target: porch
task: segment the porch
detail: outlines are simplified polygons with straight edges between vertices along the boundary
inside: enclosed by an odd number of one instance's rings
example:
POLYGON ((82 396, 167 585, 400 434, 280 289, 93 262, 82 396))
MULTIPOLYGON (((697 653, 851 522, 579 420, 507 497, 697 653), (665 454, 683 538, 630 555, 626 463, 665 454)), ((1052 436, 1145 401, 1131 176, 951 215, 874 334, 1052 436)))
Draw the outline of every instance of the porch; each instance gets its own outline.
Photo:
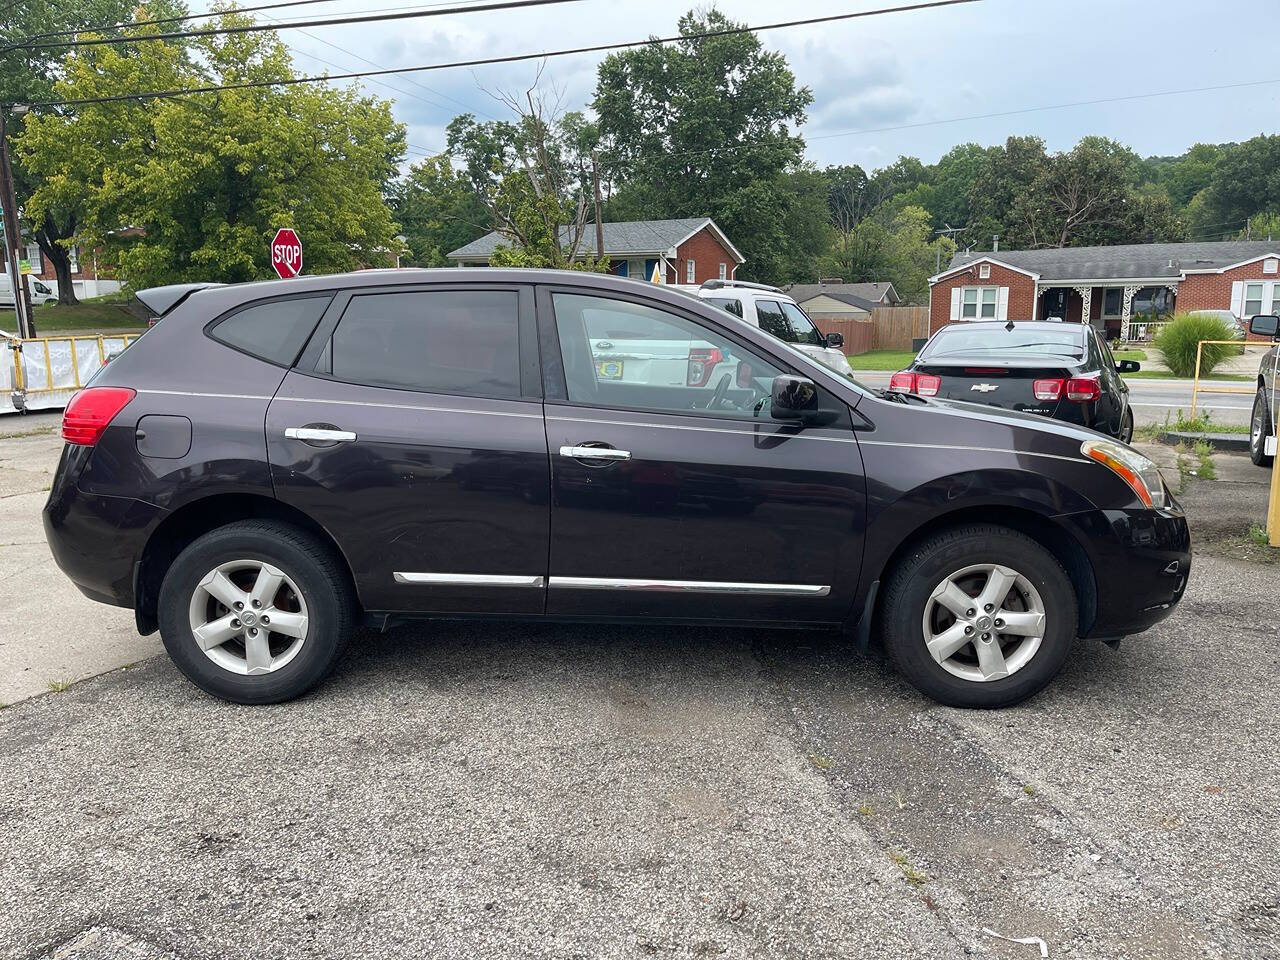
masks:
POLYGON ((1110 340, 1149 342, 1175 308, 1177 284, 1161 281, 1149 284, 1100 285, 1042 282, 1036 285, 1036 320, 1057 318, 1067 322, 1084 322, 1085 318, 1110 340))

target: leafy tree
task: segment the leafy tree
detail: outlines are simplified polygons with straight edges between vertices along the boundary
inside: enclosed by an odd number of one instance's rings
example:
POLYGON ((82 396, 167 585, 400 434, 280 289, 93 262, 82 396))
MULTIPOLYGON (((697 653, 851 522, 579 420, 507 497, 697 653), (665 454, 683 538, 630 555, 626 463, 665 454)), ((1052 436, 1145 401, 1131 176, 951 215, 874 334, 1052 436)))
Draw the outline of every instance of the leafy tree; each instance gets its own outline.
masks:
POLYGON ((1280 212, 1280 135, 1257 136, 1242 143, 1219 158, 1214 168, 1207 190, 1206 202, 1218 224, 1231 222, 1230 229, 1242 224, 1245 219, 1258 212, 1280 212))
POLYGON ((412 165, 405 179, 394 187, 393 209, 402 229, 409 252, 408 259, 412 265, 434 267, 450 265, 445 254, 484 235, 490 228, 490 213, 463 172, 454 170, 447 154, 422 160, 412 165))
MULTIPOLYGON (((327 272, 390 262, 397 230, 385 198, 403 151, 403 129, 393 121, 388 105, 353 88, 337 89, 300 85, 219 91, 136 104, 99 104, 31 119, 17 147, 30 167, 45 171, 45 185, 33 193, 29 205, 40 214, 58 208, 72 184, 85 195, 80 235, 115 251, 123 279, 135 286, 187 280, 244 281, 270 275, 268 241, 278 227, 293 226, 304 239, 308 271, 327 272)), ((288 53, 273 33, 197 38, 192 57, 161 44, 141 43, 135 56, 122 56, 110 47, 85 47, 68 58, 65 77, 55 85, 59 98, 119 94, 139 89, 286 79, 294 76, 288 53)), ((227 25, 249 21, 231 14, 218 21, 227 25)))
POLYGON ((947 236, 935 237, 927 210, 915 205, 894 210, 891 204, 882 205, 877 215, 863 221, 850 231, 839 233, 828 254, 819 261, 819 272, 825 276, 839 276, 848 282, 891 281, 906 302, 925 302, 928 295, 928 278, 940 263, 945 264, 954 256, 957 244, 947 236))
POLYGON ((969 192, 970 221, 965 240, 981 250, 989 249, 992 234, 1000 234, 1004 246, 1012 248, 1036 246, 1036 232, 1028 228, 1025 218, 1030 217, 1032 225, 1039 222, 1039 213, 1030 206, 1030 198, 1048 172, 1050 161, 1043 140, 1037 137, 1009 137, 1004 146, 989 152, 969 192))
MULTIPOLYGON (((0 58, 0 105, 27 104, 55 99, 56 84, 67 75, 69 56, 66 47, 42 47, 18 42, 26 37, 112 23, 135 23, 139 33, 156 32, 148 25, 151 19, 184 15, 186 6, 174 0, 154 0, 142 9, 132 0, 78 0, 74 3, 29 0, 7 5, 0 19, 0 46, 18 46, 0 58)), ((60 303, 75 304, 77 299, 71 279, 71 249, 84 214, 81 198, 65 186, 54 188, 60 199, 36 211, 23 202, 47 183, 43 169, 27 164, 15 150, 11 159, 22 222, 54 268, 60 303)), ((110 47, 117 57, 146 59, 145 48, 161 46, 158 41, 110 47)), ((27 119, 11 115, 8 119, 8 135, 14 139, 20 136, 27 119)), ((93 154, 112 149, 111 136, 86 146, 93 154)), ((144 68, 140 66, 136 80, 151 80, 144 68)))
POLYGON ((604 157, 619 186, 619 203, 610 203, 608 215, 658 218, 712 216, 748 258, 740 277, 778 280, 787 267, 821 251, 803 249, 815 239, 812 231, 794 237, 784 229, 800 199, 785 174, 799 169, 805 144, 791 129, 801 126, 813 94, 799 87, 783 55, 765 49, 756 35, 747 33, 699 39, 699 35, 738 26, 713 8, 702 15, 687 12, 678 22, 683 41, 667 46, 649 46, 610 55, 600 64, 593 108, 598 119, 604 157))

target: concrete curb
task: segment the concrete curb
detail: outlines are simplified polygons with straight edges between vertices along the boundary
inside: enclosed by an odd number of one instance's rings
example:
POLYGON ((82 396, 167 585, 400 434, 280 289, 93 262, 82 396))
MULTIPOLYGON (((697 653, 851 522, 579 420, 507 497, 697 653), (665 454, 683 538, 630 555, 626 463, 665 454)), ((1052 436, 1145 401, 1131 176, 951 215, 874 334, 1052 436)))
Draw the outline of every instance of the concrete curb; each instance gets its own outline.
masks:
POLYGON ((1184 442, 1193 443, 1199 440, 1204 440, 1215 450, 1238 452, 1249 452, 1249 434, 1224 433, 1178 432, 1172 431, 1159 436, 1160 442, 1172 446, 1178 446, 1184 442))

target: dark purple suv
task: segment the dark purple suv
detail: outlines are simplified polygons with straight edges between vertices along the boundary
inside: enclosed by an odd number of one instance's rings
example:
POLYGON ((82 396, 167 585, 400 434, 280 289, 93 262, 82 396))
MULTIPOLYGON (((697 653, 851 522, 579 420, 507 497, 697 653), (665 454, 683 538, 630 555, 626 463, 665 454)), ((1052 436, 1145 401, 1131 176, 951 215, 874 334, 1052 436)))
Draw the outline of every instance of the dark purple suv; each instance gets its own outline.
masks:
POLYGON ((134 609, 141 633, 159 630, 176 665, 203 689, 246 704, 279 701, 306 692, 329 672, 356 626, 446 617, 706 623, 847 630, 861 645, 877 635, 909 681, 950 705, 995 706, 1017 702, 1041 689, 1061 667, 1076 636, 1113 640, 1166 618, 1182 595, 1191 562, 1186 521, 1154 465, 1131 448, 1084 429, 1010 411, 864 389, 748 323, 678 291, 600 275, 491 269, 369 272, 235 286, 188 285, 143 291, 138 297, 161 319, 71 400, 62 425, 66 444, 44 517, 56 562, 88 597, 134 609), (718 358, 715 377, 696 375, 708 355, 718 358))

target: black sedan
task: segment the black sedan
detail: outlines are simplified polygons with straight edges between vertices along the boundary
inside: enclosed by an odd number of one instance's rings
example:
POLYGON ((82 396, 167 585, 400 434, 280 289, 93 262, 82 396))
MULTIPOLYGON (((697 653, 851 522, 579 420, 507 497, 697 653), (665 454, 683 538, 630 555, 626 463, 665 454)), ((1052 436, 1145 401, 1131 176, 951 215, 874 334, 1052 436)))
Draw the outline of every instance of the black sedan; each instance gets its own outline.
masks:
POLYGON ((1141 367, 1136 361, 1115 361, 1107 343, 1091 325, 1059 322, 972 322, 947 325, 932 337, 908 368, 891 377, 890 391, 965 401, 1049 417, 1093 429, 1127 443, 1132 440, 1134 425, 1128 388, 1119 373, 1135 372, 1141 367))
POLYGON ((738 625, 846 630, 863 647, 877 634, 906 678, 940 702, 973 707, 1014 704, 1044 687, 1068 658, 1076 637, 1109 639, 1142 631, 1168 616, 1183 594, 1191 559, 1187 521, 1153 462, 1131 448, 1076 426, 1008 410, 866 389, 754 325, 676 290, 581 272, 466 269, 377 271, 215 287, 192 285, 140 291, 138 297, 164 319, 104 368, 68 405, 63 422, 64 451, 45 511, 45 529, 57 563, 89 598, 132 608, 142 634, 158 630, 177 667, 203 689, 244 704, 274 702, 306 693, 332 669, 359 624, 385 629, 414 618, 738 625), (637 343, 622 372, 600 339, 637 343), (710 355, 729 368, 709 378, 695 374, 710 355))

